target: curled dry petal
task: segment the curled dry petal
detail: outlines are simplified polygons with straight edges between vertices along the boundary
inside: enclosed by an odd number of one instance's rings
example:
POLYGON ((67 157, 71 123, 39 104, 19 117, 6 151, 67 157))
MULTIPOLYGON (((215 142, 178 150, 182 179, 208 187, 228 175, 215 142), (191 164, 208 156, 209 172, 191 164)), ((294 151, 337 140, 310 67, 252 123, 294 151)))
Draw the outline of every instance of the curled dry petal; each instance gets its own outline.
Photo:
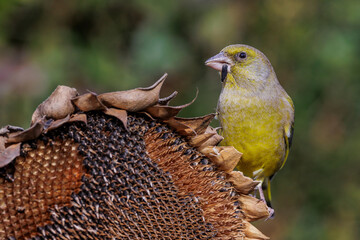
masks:
POLYGON ((181 123, 187 126, 196 134, 201 134, 205 133, 206 130, 210 123, 213 119, 215 116, 214 112, 210 114, 201 117, 193 118, 183 118, 175 117, 176 120, 181 123))
POLYGON ((146 110, 146 112, 153 116, 153 117, 163 119, 167 119, 177 115, 185 106, 184 105, 180 106, 175 106, 177 107, 158 105, 153 105, 155 106, 148 107, 146 110))
POLYGON ((0 135, 5 135, 12 132, 16 132, 23 131, 24 129, 20 127, 8 125, 0 129, 0 135))
POLYGON ((178 92, 176 91, 175 90, 172 94, 167 97, 159 99, 158 102, 158 104, 163 105, 168 105, 171 100, 177 96, 178 92))
POLYGON ((176 130, 180 135, 187 136, 191 137, 190 144, 195 147, 201 148, 209 146, 215 146, 223 140, 222 136, 218 135, 216 129, 206 125, 210 123, 214 116, 214 114, 210 114, 205 116, 197 118, 186 119, 182 118, 172 118, 163 121, 176 130), (205 131, 204 130, 205 127, 207 127, 205 131))
POLYGON ((105 114, 116 117, 117 118, 122 122, 126 130, 127 128, 127 111, 119 109, 112 108, 108 108, 108 109, 104 111, 105 114))
POLYGON ((203 143, 199 147, 200 149, 209 146, 215 146, 219 144, 223 139, 223 137, 218 134, 217 133, 216 129, 210 126, 208 126, 204 134, 212 134, 210 138, 209 138, 203 143))
POLYGON ((220 143, 223 139, 223 137, 217 134, 217 133, 216 129, 211 127, 212 126, 208 126, 203 134, 193 136, 190 140, 190 145, 196 147, 201 151, 204 148, 210 146, 215 146, 220 143))
POLYGON ((242 153, 238 152, 233 146, 225 146, 217 147, 213 146, 209 146, 201 149, 200 151, 210 159, 218 166, 218 168, 226 172, 231 172, 236 166, 240 160, 242 153))
POLYGON ((244 176, 242 172, 238 171, 233 171, 229 173, 227 177, 227 180, 232 183, 235 189, 244 194, 248 194, 254 190, 256 186, 260 183, 259 181, 255 181, 248 177, 244 176))
POLYGON ((9 138, 8 138, 6 143, 8 144, 13 143, 17 143, 26 141, 34 139, 38 137, 42 132, 44 128, 44 126, 43 119, 40 119, 40 121, 38 121, 33 125, 29 128, 21 132, 18 132, 9 134, 9 138))
POLYGON ((54 91, 44 102, 39 105, 33 114, 31 124, 32 125, 39 121, 43 117, 54 119, 61 119, 74 112, 75 109, 71 101, 71 99, 78 95, 78 94, 75 88, 71 88, 66 86, 59 85, 54 91))
POLYGON ((195 135, 196 133, 195 131, 185 124, 177 120, 175 120, 177 119, 173 117, 165 120, 163 121, 168 124, 168 125, 174 129, 181 135, 186 136, 191 135, 195 135))
POLYGON ((269 217, 269 210, 265 202, 256 198, 252 197, 248 195, 241 194, 238 198, 241 206, 242 211, 244 212, 245 218, 246 220, 250 222, 258 220, 262 218, 269 217))
POLYGON ((20 155, 20 149, 21 143, 16 143, 18 144, 13 144, 9 146, 5 149, 4 150, 0 150, 0 168, 5 166, 11 162, 14 159, 18 156, 20 155))
POLYGON ((270 238, 266 236, 262 233, 255 227, 250 223, 246 221, 243 221, 244 227, 244 231, 247 238, 252 239, 265 240, 270 239, 270 238))
POLYGON ((104 110, 107 108, 106 107, 99 99, 97 94, 92 92, 91 92, 84 94, 74 98, 71 100, 75 106, 76 105, 81 111, 87 112, 85 111, 100 110, 104 110))
POLYGON ((9 131, 6 125, 5 127, 1 128, 0 131, 0 135, 4 135, 8 133, 9 133, 9 131))
POLYGON ((4 151, 6 147, 5 146, 7 138, 3 136, 0 136, 0 152, 4 151))
POLYGON ((205 134, 197 135, 191 138, 189 143, 190 143, 191 146, 196 147, 201 147, 206 141, 212 137, 215 133, 203 133, 205 134))
POLYGON ((46 132, 57 128, 61 126, 65 123, 69 121, 70 117, 70 115, 67 115, 65 118, 56 120, 51 122, 49 126, 47 127, 45 127, 44 132, 46 132))
POLYGON ((167 76, 166 72, 156 83, 151 86, 147 88, 139 88, 131 90, 125 91, 120 91, 101 94, 98 97, 101 102, 105 105, 109 107, 114 107, 118 108, 132 112, 135 112, 143 110, 149 107, 154 105, 158 102, 159 98, 160 91, 163 83, 167 76))
POLYGON ((193 103, 196 99, 198 95, 198 91, 197 90, 195 98, 190 102, 186 104, 178 106, 169 106, 157 104, 153 106, 151 106, 145 109, 146 113, 147 112, 154 117, 162 119, 168 119, 173 117, 177 115, 183 108, 187 107, 193 103))
POLYGON ((70 117, 70 115, 62 119, 59 119, 55 121, 51 122, 50 126, 44 130, 45 133, 52 130, 57 128, 61 126, 66 123, 71 122, 84 122, 85 124, 87 123, 87 119, 86 114, 77 114, 70 117))
POLYGON ((72 116, 71 117, 69 121, 70 122, 82 122, 86 124, 87 124, 87 115, 85 114, 76 114, 72 116))

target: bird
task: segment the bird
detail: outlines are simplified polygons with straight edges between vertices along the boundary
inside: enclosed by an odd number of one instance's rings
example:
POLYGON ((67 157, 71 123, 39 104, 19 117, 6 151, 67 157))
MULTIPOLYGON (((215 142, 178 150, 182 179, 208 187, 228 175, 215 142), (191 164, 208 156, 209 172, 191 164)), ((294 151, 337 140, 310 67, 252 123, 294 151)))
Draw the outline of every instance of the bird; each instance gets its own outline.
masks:
POLYGON ((275 215, 271 203, 271 193, 270 182, 274 176, 284 165, 287 159, 292 142, 294 130, 294 105, 292 100, 280 84, 269 60, 262 52, 253 47, 242 44, 234 44, 226 47, 205 62, 206 65, 220 72, 222 87, 217 106, 217 117, 220 123, 221 133, 224 139, 220 145, 231 145, 243 154, 235 169, 241 171, 244 175, 260 182, 257 188, 260 199, 264 201, 269 208, 271 218, 275 215))

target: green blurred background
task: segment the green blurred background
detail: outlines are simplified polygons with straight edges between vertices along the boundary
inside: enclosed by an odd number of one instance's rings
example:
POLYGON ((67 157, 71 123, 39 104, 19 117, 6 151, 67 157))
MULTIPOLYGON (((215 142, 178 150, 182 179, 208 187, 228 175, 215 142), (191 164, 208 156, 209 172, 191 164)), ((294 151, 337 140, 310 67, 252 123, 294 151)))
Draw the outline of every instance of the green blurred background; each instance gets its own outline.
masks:
POLYGON ((8 124, 28 127, 32 113, 37 105, 41 102, 60 84, 76 87, 82 93, 88 89, 97 92, 110 91, 149 86, 165 72, 169 74, 162 97, 176 90, 180 93, 172 104, 181 104, 191 101, 199 88, 199 95, 197 101, 182 112, 181 116, 198 116, 214 112, 221 87, 218 74, 213 70, 204 66, 204 61, 217 53, 227 45, 235 43, 246 43, 259 49, 267 55, 276 70, 279 80, 293 99, 296 107, 295 134, 292 151, 285 167, 273 181, 273 204, 276 211, 275 219, 257 223, 258 227, 273 239, 360 239, 360 15, 360 0, 329 0, 217 1, 213 0, 153 1, 142 0, 126 1, 98 1, 94 0, 80 1, 37 1, 33 0, 13 1, 0 0, 0 126, 8 124))

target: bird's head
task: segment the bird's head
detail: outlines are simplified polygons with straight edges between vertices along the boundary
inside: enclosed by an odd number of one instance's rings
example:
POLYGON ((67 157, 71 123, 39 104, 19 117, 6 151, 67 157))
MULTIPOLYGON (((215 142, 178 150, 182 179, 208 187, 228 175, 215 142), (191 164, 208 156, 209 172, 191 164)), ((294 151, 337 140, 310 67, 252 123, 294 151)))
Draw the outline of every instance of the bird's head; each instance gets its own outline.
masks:
POLYGON ((243 87, 247 87, 251 86, 255 87, 259 85, 264 85, 270 79, 269 76, 274 72, 272 67, 268 59, 263 53, 256 49, 252 47, 245 45, 238 44, 228 46, 221 50, 220 53, 208 59, 205 63, 208 66, 217 70, 221 73, 221 81, 225 83, 225 85, 228 78, 234 79, 236 85, 243 87))

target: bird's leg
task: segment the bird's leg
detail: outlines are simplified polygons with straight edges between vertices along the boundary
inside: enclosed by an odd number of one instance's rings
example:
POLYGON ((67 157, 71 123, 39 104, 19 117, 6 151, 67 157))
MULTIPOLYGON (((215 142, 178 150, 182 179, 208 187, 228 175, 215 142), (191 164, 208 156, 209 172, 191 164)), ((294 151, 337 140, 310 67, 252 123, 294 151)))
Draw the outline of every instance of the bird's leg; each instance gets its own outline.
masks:
MULTIPOLYGON (((268 202, 266 201, 262 187, 262 182, 261 182, 257 185, 256 189, 258 190, 259 194, 260 200, 264 201, 266 203, 268 202)), ((269 219, 272 219, 274 216, 275 212, 273 208, 267 204, 269 213, 269 217, 266 219, 265 220, 265 221, 269 219)))
POLYGON ((256 187, 259 193, 260 199, 266 203, 266 201, 263 191, 262 186, 262 182, 261 182, 256 186, 258 187, 256 187))

